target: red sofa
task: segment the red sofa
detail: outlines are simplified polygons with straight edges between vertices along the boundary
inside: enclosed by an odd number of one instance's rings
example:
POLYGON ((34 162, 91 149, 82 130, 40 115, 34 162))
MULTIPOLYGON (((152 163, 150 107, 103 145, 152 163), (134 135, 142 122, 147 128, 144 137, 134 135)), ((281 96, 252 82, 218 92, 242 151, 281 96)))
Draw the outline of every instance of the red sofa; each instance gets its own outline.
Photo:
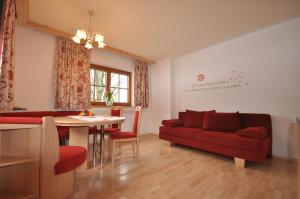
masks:
MULTIPOLYGON (((72 115, 77 115, 82 111, 17 111, 13 112, 4 112, 0 113, 0 117, 25 117, 36 118, 40 118, 48 116, 57 117, 72 115)), ((59 139, 60 140, 60 144, 64 144, 66 139, 68 138, 69 132, 69 128, 67 127, 61 127, 59 126, 57 127, 59 139)))
POLYGON ((178 119, 168 120, 163 120, 159 130, 159 138, 170 142, 188 146, 224 155, 235 158, 236 164, 239 160, 243 160, 243 167, 246 160, 257 162, 263 162, 268 157, 272 157, 272 131, 271 116, 268 114, 240 113, 220 113, 213 111, 203 112, 191 111, 187 110, 186 112, 180 112, 178 119))

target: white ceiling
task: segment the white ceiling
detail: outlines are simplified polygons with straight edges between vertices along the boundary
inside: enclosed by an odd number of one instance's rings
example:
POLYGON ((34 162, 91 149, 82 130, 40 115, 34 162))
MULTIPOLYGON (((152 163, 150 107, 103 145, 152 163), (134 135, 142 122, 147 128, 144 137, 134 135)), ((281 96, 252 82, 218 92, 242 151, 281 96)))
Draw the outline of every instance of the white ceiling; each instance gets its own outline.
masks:
POLYGON ((186 0, 30 0, 30 19, 70 33, 75 32, 76 29, 81 28, 87 29, 88 25, 88 17, 87 10, 93 10, 95 13, 93 25, 93 30, 103 34, 105 38, 106 43, 114 47, 128 51, 150 59, 157 60, 165 57, 182 55, 199 49, 204 48, 229 39, 293 18, 300 16, 300 0, 186 0))

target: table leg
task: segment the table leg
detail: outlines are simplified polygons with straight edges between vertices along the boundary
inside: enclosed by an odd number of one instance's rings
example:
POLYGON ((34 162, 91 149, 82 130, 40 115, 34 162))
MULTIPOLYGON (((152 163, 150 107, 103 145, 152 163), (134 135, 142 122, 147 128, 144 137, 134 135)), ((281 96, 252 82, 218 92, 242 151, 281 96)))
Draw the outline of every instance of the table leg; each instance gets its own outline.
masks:
POLYGON ((104 154, 104 125, 99 126, 101 127, 100 136, 100 166, 103 166, 104 154))
MULTIPOLYGON (((69 132, 69 145, 72 146, 81 146, 87 149, 88 152, 89 136, 89 131, 88 127, 70 127, 69 132)), ((86 171, 87 169, 87 161, 88 157, 87 157, 85 162, 78 168, 75 170, 80 172, 82 171, 86 171)))
POLYGON ((95 124, 94 127, 93 132, 94 130, 93 135, 93 163, 95 166, 96 162, 96 149, 97 135, 97 127, 95 124))

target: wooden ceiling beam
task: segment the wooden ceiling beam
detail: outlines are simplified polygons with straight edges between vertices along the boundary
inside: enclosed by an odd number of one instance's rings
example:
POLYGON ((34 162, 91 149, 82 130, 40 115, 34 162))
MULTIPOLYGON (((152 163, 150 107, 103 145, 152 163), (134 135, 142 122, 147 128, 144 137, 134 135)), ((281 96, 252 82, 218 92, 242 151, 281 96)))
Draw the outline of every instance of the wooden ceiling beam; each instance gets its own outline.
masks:
MULTIPOLYGON (((17 21, 20 25, 33 29, 53 35, 62 37, 70 40, 73 35, 73 34, 68 33, 40 23, 36 22, 30 20, 29 15, 29 0, 16 0, 17 16, 17 21)), ((149 64, 153 64, 156 62, 154 61, 149 59, 129 52, 120 49, 107 45, 105 47, 101 49, 98 50, 102 50, 113 53, 118 55, 127 57, 131 59, 144 61, 148 63, 149 64)))

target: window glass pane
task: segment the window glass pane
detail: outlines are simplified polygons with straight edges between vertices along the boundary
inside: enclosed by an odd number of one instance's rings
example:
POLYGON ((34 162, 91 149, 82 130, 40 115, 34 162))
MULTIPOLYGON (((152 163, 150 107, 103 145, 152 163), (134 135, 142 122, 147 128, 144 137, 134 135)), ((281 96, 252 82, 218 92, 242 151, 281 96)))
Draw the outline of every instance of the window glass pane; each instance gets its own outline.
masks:
POLYGON ((94 83, 94 69, 90 69, 90 80, 92 86, 94 83))
POLYGON ((94 90, 94 86, 91 86, 91 101, 94 101, 94 95, 95 97, 94 90))
POLYGON ((115 102, 119 102, 119 89, 115 88, 113 88, 110 90, 114 93, 113 96, 113 101, 115 102))
POLYGON ((128 88, 128 76, 124 75, 120 75, 120 88, 128 88))
POLYGON ((95 101, 98 102, 104 102, 105 98, 105 87, 103 87, 95 86, 95 95, 96 93, 95 97, 95 101))
POLYGON ((105 86, 106 78, 106 72, 98 70, 95 70, 95 85, 101 86, 105 86))
POLYGON ((111 73, 111 87, 119 87, 119 74, 113 73, 111 73))
POLYGON ((129 101, 127 101, 128 99, 128 90, 126 89, 119 89, 119 102, 125 103, 129 101))

